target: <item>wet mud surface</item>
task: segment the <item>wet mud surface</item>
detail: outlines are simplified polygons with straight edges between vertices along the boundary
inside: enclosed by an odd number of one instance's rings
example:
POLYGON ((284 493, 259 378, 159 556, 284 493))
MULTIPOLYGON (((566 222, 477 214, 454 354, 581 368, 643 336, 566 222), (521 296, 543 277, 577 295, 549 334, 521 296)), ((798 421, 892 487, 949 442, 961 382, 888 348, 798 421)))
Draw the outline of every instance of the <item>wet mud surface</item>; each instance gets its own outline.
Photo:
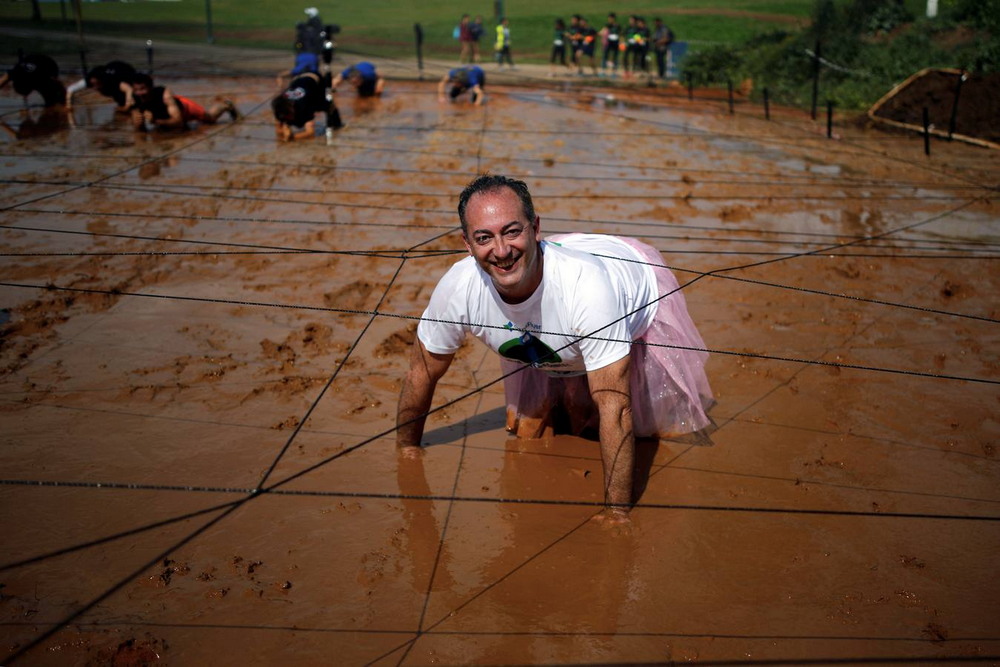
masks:
MULTIPOLYGON (((843 127, 834 140, 799 113, 728 115, 722 105, 654 95, 493 87, 485 108, 438 105, 433 82, 394 81, 384 99, 365 103, 339 97, 347 127, 332 140, 277 145, 266 106, 274 82, 260 79, 179 79, 172 89, 204 100, 221 91, 247 113, 243 120, 178 134, 137 136, 97 98, 77 107, 74 126, 3 144, 0 285, 0 533, 0 661, 28 664, 302 664, 749 663, 1000 660, 1000 590, 994 564, 1000 545, 1000 267, 997 151, 940 142, 929 160, 919 139, 843 127), (543 233, 585 231, 636 236, 660 249, 712 354, 707 371, 717 398, 711 441, 641 442, 638 469, 642 492, 629 529, 614 531, 593 520, 601 505, 601 463, 596 442, 567 436, 519 441, 505 435, 499 364, 478 342, 465 345, 437 391, 435 405, 465 397, 429 416, 423 457, 400 460, 392 444, 396 398, 415 324, 439 275, 463 254, 454 209, 463 185, 484 170, 520 176, 534 191, 543 233)), ((17 122, 19 100, 4 96, 5 119, 17 122)))

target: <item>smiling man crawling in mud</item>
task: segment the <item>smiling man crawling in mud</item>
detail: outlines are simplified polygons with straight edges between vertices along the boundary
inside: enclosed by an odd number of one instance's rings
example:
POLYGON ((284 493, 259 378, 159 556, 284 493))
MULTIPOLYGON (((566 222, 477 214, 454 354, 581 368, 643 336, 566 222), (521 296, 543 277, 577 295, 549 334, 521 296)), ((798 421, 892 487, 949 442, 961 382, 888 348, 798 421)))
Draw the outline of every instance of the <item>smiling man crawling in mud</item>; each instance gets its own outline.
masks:
POLYGON ((547 427, 559 425, 575 434, 595 428, 600 438, 606 508, 601 518, 613 523, 627 522, 633 498, 634 437, 667 437, 701 430, 711 423, 705 412, 713 398, 703 367, 707 357, 702 340, 689 315, 677 282, 656 249, 630 238, 591 234, 559 234, 540 239, 540 220, 525 182, 498 175, 482 175, 469 184, 461 194, 458 207, 463 240, 471 256, 456 263, 440 280, 420 321, 397 411, 397 444, 404 455, 418 454, 426 418, 437 382, 448 369, 466 334, 472 334, 500 354, 505 380, 508 431, 522 438, 539 438, 547 427))

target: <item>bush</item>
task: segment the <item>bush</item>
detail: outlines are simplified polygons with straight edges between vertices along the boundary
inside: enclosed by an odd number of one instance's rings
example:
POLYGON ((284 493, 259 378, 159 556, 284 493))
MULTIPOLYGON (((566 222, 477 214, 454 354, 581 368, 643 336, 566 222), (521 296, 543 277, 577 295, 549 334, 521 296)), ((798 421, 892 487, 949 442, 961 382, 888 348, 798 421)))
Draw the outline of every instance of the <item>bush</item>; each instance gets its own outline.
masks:
POLYGON ((956 67, 978 72, 1000 71, 1000 31, 987 28, 1000 20, 1000 2, 980 2, 976 0, 956 0, 948 5, 948 16, 933 21, 924 19, 915 22, 899 0, 855 0, 841 6, 830 0, 818 0, 813 11, 814 22, 810 27, 796 33, 777 31, 759 35, 738 46, 714 46, 688 56, 681 71, 697 85, 724 85, 728 80, 754 79, 754 98, 762 96, 762 89, 767 86, 771 99, 779 103, 803 107, 811 104, 814 60, 810 53, 819 45, 824 62, 820 70, 819 87, 821 100, 832 100, 840 109, 862 109, 868 107, 899 82, 924 67, 956 67), (966 25, 977 27, 976 38, 956 41, 954 28, 966 25))
POLYGON ((739 79, 744 68, 743 48, 724 45, 714 45, 688 56, 683 62, 682 77, 689 79, 695 86, 708 86, 722 84, 730 80, 739 79))

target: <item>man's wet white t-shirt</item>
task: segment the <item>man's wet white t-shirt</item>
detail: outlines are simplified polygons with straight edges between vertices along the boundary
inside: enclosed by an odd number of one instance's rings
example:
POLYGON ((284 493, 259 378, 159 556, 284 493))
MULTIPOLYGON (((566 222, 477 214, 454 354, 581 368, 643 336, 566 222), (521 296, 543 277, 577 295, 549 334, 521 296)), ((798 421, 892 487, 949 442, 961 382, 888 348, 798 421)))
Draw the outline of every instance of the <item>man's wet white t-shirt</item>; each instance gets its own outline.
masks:
POLYGON ((428 352, 447 355, 458 351, 466 333, 471 333, 505 358, 529 364, 555 375, 573 375, 602 368, 629 355, 631 341, 643 334, 655 316, 658 295, 653 271, 628 244, 612 236, 573 233, 554 242, 542 241, 543 273, 541 284, 527 300, 518 304, 505 303, 486 274, 471 256, 457 262, 439 281, 416 331, 428 352))

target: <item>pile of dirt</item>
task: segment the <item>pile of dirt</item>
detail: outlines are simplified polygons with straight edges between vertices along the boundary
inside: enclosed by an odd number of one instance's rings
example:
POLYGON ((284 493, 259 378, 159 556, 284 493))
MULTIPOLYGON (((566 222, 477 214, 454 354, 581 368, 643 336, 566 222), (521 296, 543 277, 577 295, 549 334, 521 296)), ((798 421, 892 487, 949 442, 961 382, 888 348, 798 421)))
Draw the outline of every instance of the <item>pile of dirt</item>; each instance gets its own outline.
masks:
POLYGON ((971 138, 974 142, 1000 149, 1000 74, 976 75, 953 69, 925 69, 915 74, 896 87, 874 105, 867 114, 874 120, 894 126, 923 131, 923 109, 927 108, 930 127, 939 135, 953 133, 957 138, 971 138), (951 121, 954 113, 954 127, 951 121))

